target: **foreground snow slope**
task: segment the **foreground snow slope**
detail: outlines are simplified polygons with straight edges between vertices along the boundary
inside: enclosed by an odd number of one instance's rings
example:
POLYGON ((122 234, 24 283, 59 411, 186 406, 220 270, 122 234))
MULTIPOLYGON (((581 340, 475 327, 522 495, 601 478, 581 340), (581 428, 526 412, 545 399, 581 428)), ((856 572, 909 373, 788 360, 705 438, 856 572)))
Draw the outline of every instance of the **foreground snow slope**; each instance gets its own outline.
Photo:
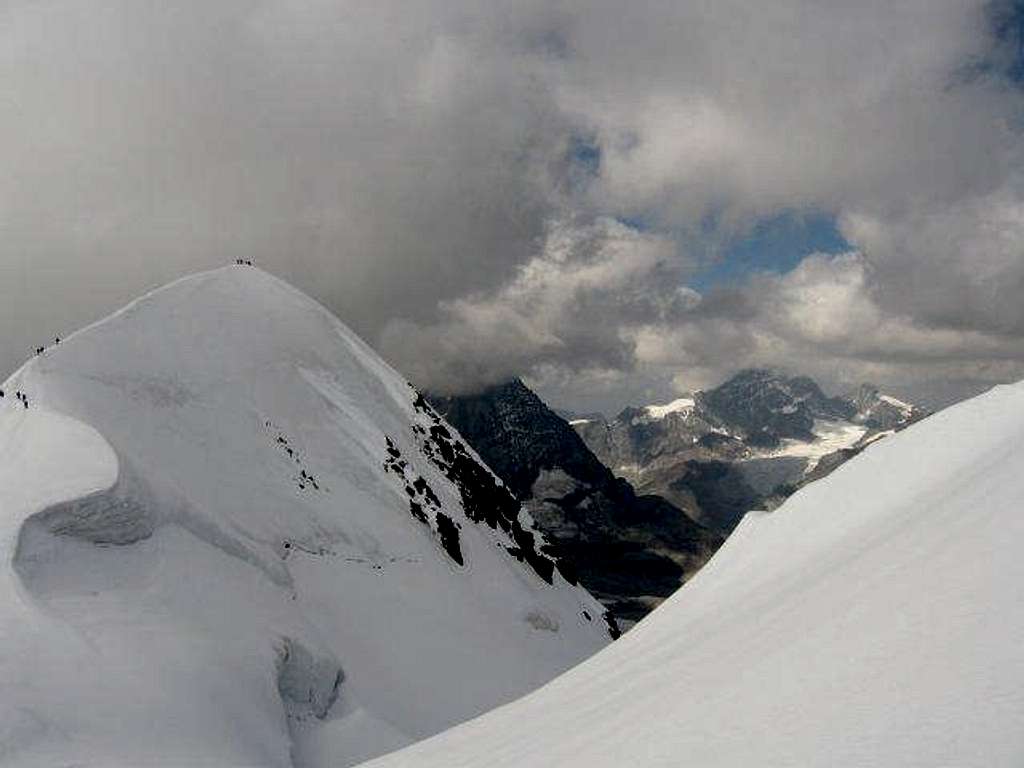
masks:
POLYGON ((398 766, 780 766, 1018 766, 1024 763, 1024 418, 1024 384, 1003 387, 944 411, 870 448, 826 478, 803 489, 772 514, 749 514, 703 571, 617 643, 531 695, 416 746, 372 763, 375 768, 398 766))
POLYGON ((318 304, 254 267, 232 267, 179 280, 44 352, 6 381, 0 405, 0 765, 344 766, 402 746, 527 692, 605 645, 610 637, 598 604, 542 552, 510 496, 401 378, 318 304), (29 409, 14 397, 17 390, 28 393, 29 409))

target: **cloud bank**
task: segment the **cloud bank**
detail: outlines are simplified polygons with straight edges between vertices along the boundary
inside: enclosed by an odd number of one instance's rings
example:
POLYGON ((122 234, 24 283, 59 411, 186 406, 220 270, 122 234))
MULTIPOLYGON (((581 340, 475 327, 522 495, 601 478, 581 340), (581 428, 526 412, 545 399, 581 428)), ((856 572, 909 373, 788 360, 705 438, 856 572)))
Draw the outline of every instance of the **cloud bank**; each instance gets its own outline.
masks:
POLYGON ((765 364, 815 372, 837 387, 866 377, 911 388, 939 380, 999 381, 1024 376, 1024 253, 1024 169, 1018 56, 1023 13, 1006 2, 638 2, 457 2, 370 3, 285 0, 161 3, 150 0, 13 0, 0 9, 0 366, 10 371, 29 349, 186 270, 251 258, 319 297, 424 387, 460 391, 520 373, 557 398, 611 403, 708 383, 743 365, 765 364), (834 215, 850 252, 809 255, 789 274, 755 274, 698 295, 686 285, 698 270, 760 221, 786 213, 834 215))

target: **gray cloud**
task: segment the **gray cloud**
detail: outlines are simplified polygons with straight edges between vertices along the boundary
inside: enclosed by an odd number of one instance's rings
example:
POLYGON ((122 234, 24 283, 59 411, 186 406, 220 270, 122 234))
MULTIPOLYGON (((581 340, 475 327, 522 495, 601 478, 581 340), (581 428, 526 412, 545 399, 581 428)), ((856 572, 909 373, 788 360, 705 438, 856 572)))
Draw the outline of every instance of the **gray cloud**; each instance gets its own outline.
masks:
POLYGON ((39 336, 108 311, 140 290, 189 270, 250 256, 325 300, 371 340, 394 313, 420 318, 433 312, 438 301, 502 282, 530 255, 561 195, 550 176, 558 171, 569 129, 544 84, 511 60, 517 53, 493 44, 493 19, 477 19, 455 4, 215 3, 100 2, 9 3, 1 12, 0 47, 5 53, 0 129, 3 144, 0 221, 3 240, 4 367, 9 368, 39 336))
POLYGON ((93 319, 145 289, 189 270, 250 257, 322 299, 420 384, 459 390, 520 372, 558 398, 607 404, 707 383, 744 364, 771 364, 818 373, 838 386, 866 377, 913 388, 941 380, 997 381, 1024 375, 1024 261, 1019 246, 1024 210, 1020 92, 1003 78, 1008 45, 994 33, 992 5, 980 2, 663 2, 457 2, 369 3, 285 0, 161 3, 152 0, 14 0, 0 10, 0 367, 8 371, 41 340, 93 319), (837 216, 852 254, 810 258, 788 276, 759 276, 699 298, 683 287, 700 260, 761 218, 787 211, 820 211, 837 216))
POLYGON ((441 319, 428 325, 398 320, 387 325, 382 340, 383 348, 399 359, 414 361, 408 373, 426 388, 465 391, 543 366, 576 370, 603 369, 626 370, 634 368, 636 344, 631 334, 653 322, 670 325, 683 318, 700 297, 683 286, 685 262, 677 256, 672 242, 605 218, 590 223, 552 222, 538 254, 520 267, 514 278, 496 290, 440 303, 441 319), (418 350, 430 350, 435 354, 424 356, 418 350))

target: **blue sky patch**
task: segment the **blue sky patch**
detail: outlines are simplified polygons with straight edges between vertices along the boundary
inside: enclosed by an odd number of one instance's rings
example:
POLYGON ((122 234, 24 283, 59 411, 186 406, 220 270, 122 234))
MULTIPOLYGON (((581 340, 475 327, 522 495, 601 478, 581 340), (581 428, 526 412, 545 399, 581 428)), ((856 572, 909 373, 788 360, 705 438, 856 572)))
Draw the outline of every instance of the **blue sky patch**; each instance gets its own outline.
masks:
POLYGON ((745 235, 727 243, 718 256, 705 265, 690 281, 691 287, 702 292, 714 286, 740 281, 752 273, 765 272, 783 274, 795 268, 804 257, 814 252, 837 253, 848 251, 851 247, 838 231, 834 217, 826 214, 806 214, 786 213, 761 222, 745 235))

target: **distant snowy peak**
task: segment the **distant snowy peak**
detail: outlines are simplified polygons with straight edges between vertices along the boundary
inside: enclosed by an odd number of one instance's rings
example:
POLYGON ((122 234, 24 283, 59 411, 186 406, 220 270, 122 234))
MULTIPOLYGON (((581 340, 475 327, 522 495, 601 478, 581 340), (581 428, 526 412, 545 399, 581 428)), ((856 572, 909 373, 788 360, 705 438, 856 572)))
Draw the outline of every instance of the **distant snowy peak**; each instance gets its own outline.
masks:
MULTIPOLYGON (((616 421, 637 423, 662 421, 671 416, 678 416, 695 423, 697 431, 704 425, 717 425, 719 433, 740 435, 753 444, 775 445, 781 440, 815 441, 819 437, 816 422, 851 422, 864 425, 869 429, 894 429, 921 417, 925 413, 915 406, 883 393, 873 385, 865 384, 849 397, 828 397, 813 380, 805 376, 791 377, 769 369, 749 369, 740 372, 713 390, 688 393, 666 404, 653 404, 624 410, 616 421)), ((576 427, 591 423, 594 419, 573 419, 570 424, 576 427)))
POLYGON ((608 643, 616 628, 566 564, 558 560, 510 491, 410 385, 325 308, 285 283, 252 266, 235 266, 182 278, 42 351, 2 385, 5 391, 26 393, 28 406, 10 396, 0 400, 0 749, 5 765, 350 765, 432 734, 537 687, 608 643))
POLYGON ((688 393, 666 404, 654 404, 623 409, 615 421, 621 424, 641 425, 648 422, 675 421, 679 426, 663 425, 662 429, 688 429, 697 436, 710 432, 736 436, 753 445, 773 446, 785 439, 812 441, 815 437, 814 420, 842 420, 852 418, 857 410, 847 399, 827 397, 814 381, 806 377, 788 377, 778 372, 764 369, 743 370, 713 390, 688 393))
POLYGON ((806 376, 788 377, 772 370, 751 369, 741 372, 706 394, 704 401, 709 409, 724 421, 735 425, 745 433, 748 442, 755 445, 773 445, 784 439, 813 440, 815 419, 839 420, 852 418, 855 408, 845 399, 827 397, 813 380, 806 376))
POLYGON ((712 390, 692 392, 668 404, 625 408, 613 421, 589 420, 571 424, 603 462, 642 491, 663 496, 699 521, 727 533, 748 509, 770 508, 805 482, 823 476, 877 436, 890 434, 925 416, 923 412, 866 384, 848 397, 830 397, 808 376, 789 376, 774 370, 751 369, 740 372, 712 390))

